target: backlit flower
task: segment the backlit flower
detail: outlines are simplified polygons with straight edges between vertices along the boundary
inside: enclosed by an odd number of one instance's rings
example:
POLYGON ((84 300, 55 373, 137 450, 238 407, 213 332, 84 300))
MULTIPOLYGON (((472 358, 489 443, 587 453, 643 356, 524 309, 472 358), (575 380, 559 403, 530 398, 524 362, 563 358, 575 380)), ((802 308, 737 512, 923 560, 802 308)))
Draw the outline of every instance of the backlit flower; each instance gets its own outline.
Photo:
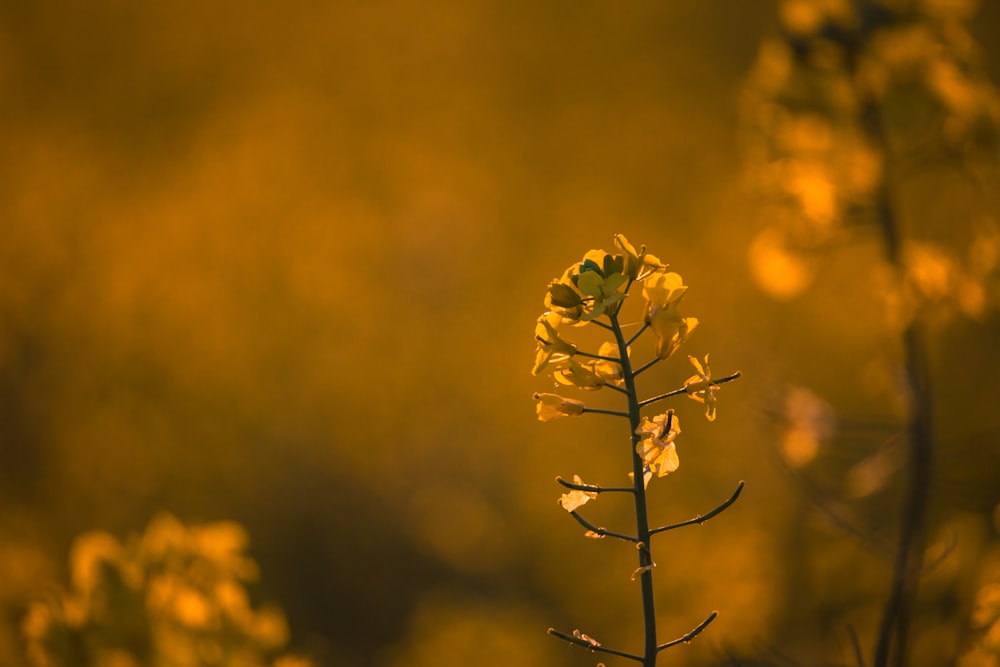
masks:
POLYGON ((538 344, 535 362, 532 373, 538 376, 549 364, 558 365, 564 363, 574 355, 577 349, 574 344, 561 338, 558 333, 558 329, 564 318, 555 312, 547 312, 538 318, 535 330, 535 337, 538 344))
POLYGON ((615 244, 622 252, 624 256, 624 268, 623 272, 630 280, 643 280, 655 272, 666 268, 655 255, 646 254, 644 245, 637 251, 622 234, 615 234, 615 244))
POLYGON ((686 340, 698 324, 697 318, 681 316, 679 305, 688 288, 683 284, 683 280, 679 274, 670 272, 652 274, 643 284, 643 295, 646 300, 646 320, 652 327, 657 339, 656 346, 656 354, 658 358, 665 359, 672 355, 686 340))

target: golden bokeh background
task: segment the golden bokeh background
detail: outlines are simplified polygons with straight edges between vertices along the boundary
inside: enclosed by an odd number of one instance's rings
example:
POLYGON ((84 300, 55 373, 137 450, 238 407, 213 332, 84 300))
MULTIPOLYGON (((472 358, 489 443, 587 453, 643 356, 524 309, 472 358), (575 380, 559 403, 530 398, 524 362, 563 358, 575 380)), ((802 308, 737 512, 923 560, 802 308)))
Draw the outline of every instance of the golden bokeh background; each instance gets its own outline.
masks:
MULTIPOLYGON (((849 626, 869 648, 886 588, 899 498, 892 454, 869 460, 899 425, 890 362, 896 349, 877 293, 879 248, 873 235, 827 253, 804 295, 774 299, 755 285, 748 258, 766 214, 748 187, 741 148, 740 91, 762 43, 779 25, 775 3, 438 2, 139 3, 11 0, 0 12, 0 663, 24 664, 21 629, 26 604, 67 579, 73 538, 96 528, 124 538, 166 511, 186 522, 234 521, 246 528, 261 575, 253 596, 285 609, 292 648, 323 665, 581 665, 599 660, 544 634, 547 627, 579 628, 609 645, 635 645, 641 636, 633 551, 618 544, 589 541, 557 505, 556 475, 618 484, 629 466, 621 425, 599 417, 539 425, 530 398, 552 382, 531 376, 534 325, 547 284, 590 248, 607 248, 618 231, 647 246, 691 285, 685 307, 702 321, 686 351, 711 357, 718 375, 742 369, 744 378, 720 391, 719 420, 709 425, 690 400, 675 405, 685 424, 679 472, 650 486, 654 522, 681 520, 710 509, 746 479, 746 492, 735 506, 706 525, 668 534, 658 545, 657 601, 664 638, 682 635, 715 608, 721 615, 705 634, 662 660, 715 665, 723 656, 782 653, 808 660, 850 661, 849 626), (821 443, 788 426, 820 423, 821 443)), ((996 572, 1000 492, 998 315, 988 307, 976 316, 937 322, 930 349, 940 450, 932 505, 931 552, 944 554, 927 575, 919 645, 929 663, 962 650, 977 585, 996 572)), ((964 249, 974 237, 974 218, 1000 213, 994 193, 972 213, 966 191, 945 164, 908 185, 905 210, 918 237, 964 249)), ((995 81, 1000 79, 1000 6, 986 2, 969 25, 995 81)), ((642 377, 648 394, 675 388, 690 372, 680 357, 642 377)), ((601 498, 591 520, 627 527, 629 511, 601 498)))

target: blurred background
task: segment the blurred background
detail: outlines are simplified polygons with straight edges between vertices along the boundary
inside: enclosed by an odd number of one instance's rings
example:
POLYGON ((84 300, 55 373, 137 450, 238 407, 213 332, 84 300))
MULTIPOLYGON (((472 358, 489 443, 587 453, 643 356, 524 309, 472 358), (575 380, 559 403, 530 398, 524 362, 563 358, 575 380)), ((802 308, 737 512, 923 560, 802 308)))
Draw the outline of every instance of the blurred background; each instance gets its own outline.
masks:
MULTIPOLYGON (((858 225, 798 259, 767 230, 775 217, 755 175, 753 84, 770 40, 797 26, 794 3, 661 2, 411 2, 155 3, 7 0, 0 10, 0 663, 25 664, 23 620, 31 602, 70 586, 70 550, 77 536, 98 529, 125 540, 166 511, 188 526, 228 520, 244 528, 261 577, 251 585, 254 603, 281 606, 288 621, 288 648, 322 665, 587 665, 600 659, 545 635, 549 625, 628 649, 642 638, 633 549, 590 539, 557 505, 556 474, 610 485, 626 482, 628 444, 619 422, 598 416, 539 425, 530 396, 553 385, 532 375, 533 331, 547 284, 591 248, 611 249, 615 232, 646 246, 686 279, 686 313, 702 320, 685 352, 711 356, 715 374, 745 373, 720 391, 719 419, 710 425, 693 401, 679 400, 681 470, 649 486, 653 523, 670 523, 709 510, 746 480, 741 501, 708 524, 665 534, 656 545, 658 609, 663 640, 681 636, 716 608, 721 616, 701 637, 661 658, 693 665, 756 659, 853 664, 852 631, 868 655, 888 586, 903 475, 898 443, 905 403, 896 388, 899 331, 888 321, 879 235, 858 225)), ((965 155, 948 154, 899 185, 903 226, 932 259, 913 261, 939 303, 927 318, 937 441, 926 572, 917 620, 920 664, 946 664, 978 641, 977 592, 999 577, 1000 435, 997 291, 988 270, 978 273, 980 301, 948 308, 949 277, 973 260, 990 270, 996 263, 997 173, 976 163, 987 184, 972 192, 963 179, 965 155)), ((1000 78, 1000 4, 926 3, 956 10, 985 74, 1000 78)), ((677 387, 691 373, 682 353, 641 377, 647 396, 677 387)), ((603 497, 584 513, 601 526, 628 528, 630 508, 603 497)))

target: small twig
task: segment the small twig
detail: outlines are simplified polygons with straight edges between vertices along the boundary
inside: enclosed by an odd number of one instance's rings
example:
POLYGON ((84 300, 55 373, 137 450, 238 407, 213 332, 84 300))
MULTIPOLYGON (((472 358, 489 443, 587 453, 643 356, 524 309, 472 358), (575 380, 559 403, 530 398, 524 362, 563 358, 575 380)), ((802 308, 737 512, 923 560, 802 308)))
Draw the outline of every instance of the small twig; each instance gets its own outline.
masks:
POLYGON ((851 644, 856 662, 857 667, 865 667, 865 662, 862 650, 857 633, 853 625, 848 624, 846 628, 849 640, 851 644))
POLYGON ((637 376, 654 365, 663 360, 659 357, 655 357, 634 371, 634 376, 637 376))
POLYGON ((602 537, 606 536, 615 538, 632 543, 637 543, 640 541, 635 537, 610 531, 602 527, 598 527, 593 524, 584 518, 575 511, 569 513, 583 526, 594 533, 602 537))
POLYGON ((570 489, 594 493, 613 492, 621 492, 634 493, 633 487, 603 487, 599 485, 583 484, 579 484, 567 481, 557 475, 556 480, 558 484, 570 489))
POLYGON ((718 611, 713 611, 704 621, 682 637, 658 646, 656 651, 658 652, 681 643, 687 643, 694 639, 699 634, 712 622, 713 622, 718 615, 718 611))
POLYGON ((736 501, 740 495, 746 483, 741 480, 730 498, 725 501, 706 514, 697 516, 688 520, 650 530, 650 535, 673 529, 695 524, 701 524, 717 515, 726 509, 736 501))
MULTIPOLYGON (((626 344, 627 347, 631 347, 631 346, 646 330, 650 326, 648 322, 643 322, 643 323, 639 330, 629 338, 626 344)), ((635 371, 636 376, 640 371, 635 371)))
POLYGON ((597 408, 592 408, 584 407, 582 410, 583 413, 589 413, 602 414, 621 417, 629 418, 629 414, 625 412, 605 409, 597 408))
MULTIPOLYGON (((644 400, 639 402, 639 406, 642 407, 670 397, 686 393, 687 389, 683 387, 652 398, 644 400)), ((717 379, 711 379, 710 382, 711 387, 714 388, 719 385, 735 380, 741 377, 742 373, 738 370, 737 372, 725 377, 717 379)))
POLYGON ((610 331, 613 331, 613 327, 600 321, 596 319, 590 320, 590 322, 602 328, 606 329, 610 331))
POLYGON ((610 383, 606 383, 600 386, 609 388, 623 394, 627 395, 629 393, 625 389, 614 384, 610 383))
POLYGON ((588 640, 558 631, 553 628, 549 628, 548 633, 573 644, 581 646, 595 652, 603 652, 634 660, 638 662, 643 662, 643 658, 639 656, 622 651, 606 647, 588 640))
POLYGON ((616 357, 610 357, 578 350, 575 352, 576 356, 580 356, 607 361, 613 363, 620 363, 620 358, 616 357))

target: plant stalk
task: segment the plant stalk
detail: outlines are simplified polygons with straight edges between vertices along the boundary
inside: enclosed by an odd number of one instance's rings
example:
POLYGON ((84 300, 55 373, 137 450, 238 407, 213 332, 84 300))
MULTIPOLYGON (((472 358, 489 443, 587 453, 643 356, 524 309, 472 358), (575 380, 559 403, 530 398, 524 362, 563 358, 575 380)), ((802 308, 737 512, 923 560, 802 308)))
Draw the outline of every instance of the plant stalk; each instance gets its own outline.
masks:
POLYGON ((609 314, 610 323, 618 348, 628 405, 628 416, 630 428, 630 444, 633 467, 633 481, 636 528, 638 547, 644 631, 643 667, 655 667, 657 652, 656 622, 652 570, 653 563, 650 545, 650 531, 647 511, 646 494, 644 479, 644 462, 636 450, 640 440, 638 432, 640 421, 640 406, 635 387, 635 376, 632 371, 628 353, 628 344, 625 339, 616 314, 609 314))

